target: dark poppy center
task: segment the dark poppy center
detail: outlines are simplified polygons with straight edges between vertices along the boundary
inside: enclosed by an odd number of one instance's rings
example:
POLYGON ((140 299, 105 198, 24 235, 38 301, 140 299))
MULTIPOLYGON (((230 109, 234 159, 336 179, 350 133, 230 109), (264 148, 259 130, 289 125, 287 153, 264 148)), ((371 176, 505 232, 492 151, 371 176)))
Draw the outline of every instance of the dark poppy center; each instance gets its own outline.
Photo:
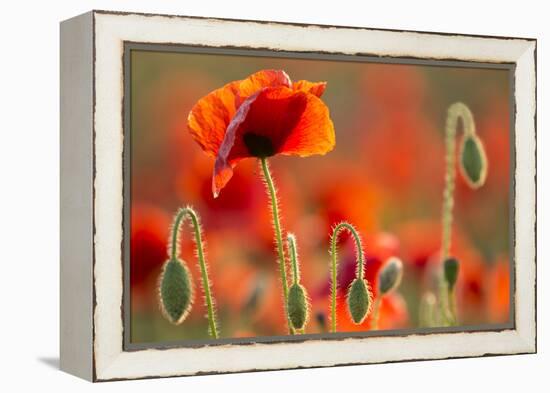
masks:
POLYGON ((275 154, 275 150, 272 141, 268 137, 250 132, 248 132, 243 135, 243 140, 251 156, 262 158, 268 157, 275 154))

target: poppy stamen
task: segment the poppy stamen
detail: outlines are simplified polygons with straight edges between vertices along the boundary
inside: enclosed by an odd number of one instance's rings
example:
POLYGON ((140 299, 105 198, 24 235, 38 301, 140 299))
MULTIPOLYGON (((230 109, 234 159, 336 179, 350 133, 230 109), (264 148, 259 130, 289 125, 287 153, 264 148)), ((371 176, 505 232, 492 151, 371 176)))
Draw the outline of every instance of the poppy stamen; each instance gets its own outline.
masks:
POLYGON ((248 132, 243 135, 243 139, 244 143, 248 150, 251 156, 260 158, 264 158, 269 157, 275 154, 275 149, 272 142, 268 137, 251 132, 248 132))
POLYGON ((241 80, 233 81, 215 90, 198 100, 188 115, 187 126, 196 142, 210 156, 215 157, 213 172, 212 189, 213 196, 217 197, 233 176, 233 170, 240 161, 249 158, 264 159, 278 154, 305 157, 316 155, 323 155, 331 151, 335 145, 335 132, 328 108, 321 98, 326 88, 326 82, 312 82, 304 80, 293 82, 283 70, 261 70, 241 80))

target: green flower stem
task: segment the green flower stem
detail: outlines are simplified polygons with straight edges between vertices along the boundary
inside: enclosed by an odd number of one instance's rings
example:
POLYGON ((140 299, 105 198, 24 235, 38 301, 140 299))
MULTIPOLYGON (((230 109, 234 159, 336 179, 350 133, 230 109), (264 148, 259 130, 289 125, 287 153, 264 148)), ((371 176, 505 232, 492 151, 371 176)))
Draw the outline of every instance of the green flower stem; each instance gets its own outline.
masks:
POLYGON ((450 311, 449 306, 449 295, 446 291, 447 286, 443 278, 440 278, 439 283, 439 303, 440 322, 446 326, 450 326, 452 320, 450 311))
POLYGON ((290 259, 292 264, 293 274, 293 282, 294 284, 299 283, 300 278, 300 274, 298 266, 297 258, 296 245, 296 240, 294 236, 289 234, 287 237, 288 251, 289 249, 290 259))
POLYGON ((357 263, 356 278, 362 278, 364 275, 364 259, 361 239, 356 229, 350 224, 346 222, 340 222, 333 230, 331 241, 331 279, 332 283, 331 290, 331 331, 336 332, 337 325, 336 314, 337 279, 337 242, 340 232, 345 229, 351 233, 354 239, 357 256, 357 263))
POLYGON ((419 307, 418 314, 418 318, 420 327, 432 327, 437 326, 438 322, 435 307, 436 303, 436 299, 435 295, 431 292, 427 292, 422 296, 419 307))
POLYGON ((476 134, 474 121, 471 113, 467 106, 461 103, 455 103, 449 107, 445 130, 445 142, 446 154, 445 159, 446 163, 445 180, 445 186, 443 196, 442 229, 442 242, 441 257, 443 261, 449 257, 451 244, 451 234, 453 217, 454 195, 456 172, 456 136, 458 120, 462 118, 463 128, 465 136, 475 136, 476 134))
POLYGON ((449 313, 449 319, 450 319, 449 323, 453 326, 457 324, 456 302, 455 290, 454 288, 452 289, 448 289, 447 294, 449 313))
POLYGON ((191 220, 194 233, 197 252, 202 279, 202 283, 206 304, 209 324, 209 328, 211 336, 216 339, 219 335, 217 328, 216 313, 215 315, 214 304, 212 297, 211 290, 204 250, 201 227, 199 218, 196 212, 190 207, 186 207, 178 210, 172 231, 171 252, 171 259, 176 259, 179 253, 178 240, 180 230, 180 226, 186 216, 188 216, 191 220))
MULTIPOLYGON (((445 143, 446 153, 445 160, 446 164, 445 171, 445 186, 443 194, 442 221, 442 233, 441 260, 445 261, 450 255, 453 215, 455 182, 456 178, 456 137, 458 121, 461 118, 463 125, 463 131, 466 136, 476 136, 474 119, 471 113, 467 106, 461 103, 455 103, 449 107, 447 117, 445 129, 445 143)), ((440 309, 442 316, 442 320, 447 322, 447 325, 457 319, 451 310, 451 303, 455 302, 450 296, 454 297, 454 291, 445 291, 446 285, 444 281, 443 275, 440 276, 440 295, 447 295, 444 301, 444 296, 440 296, 440 309)))
POLYGON ((269 169, 267 158, 263 157, 260 160, 264 178, 270 198, 271 202, 272 216, 275 233, 281 279, 282 284, 285 313, 290 334, 294 334, 294 329, 293 329, 289 319, 287 310, 288 296, 288 288, 286 268, 286 261, 283 244, 282 235, 282 231, 280 221, 280 216, 277 197, 274 182, 269 169))
POLYGON ((378 330, 379 316, 380 312, 381 300, 381 295, 378 295, 374 301, 373 306, 373 312, 372 316, 371 329, 374 330, 378 330))

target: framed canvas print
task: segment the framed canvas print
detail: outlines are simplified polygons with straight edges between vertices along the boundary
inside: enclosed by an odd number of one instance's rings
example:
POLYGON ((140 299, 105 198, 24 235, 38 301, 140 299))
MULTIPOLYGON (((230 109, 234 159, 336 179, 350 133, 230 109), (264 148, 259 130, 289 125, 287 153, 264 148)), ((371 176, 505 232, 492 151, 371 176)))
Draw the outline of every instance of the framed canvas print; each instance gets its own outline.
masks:
POLYGON ((536 352, 536 43, 534 39, 480 36, 94 11, 61 23, 61 369, 89 380, 97 381, 497 355, 536 352))

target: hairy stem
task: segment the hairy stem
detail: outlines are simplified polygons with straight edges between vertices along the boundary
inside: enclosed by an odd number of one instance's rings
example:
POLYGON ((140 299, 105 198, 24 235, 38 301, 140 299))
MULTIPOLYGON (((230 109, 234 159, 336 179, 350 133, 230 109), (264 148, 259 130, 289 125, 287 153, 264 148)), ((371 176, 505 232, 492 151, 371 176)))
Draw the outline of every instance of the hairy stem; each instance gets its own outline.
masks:
POLYGON ((277 248, 279 263, 279 267, 281 278, 283 293, 284 306, 285 310, 284 310, 287 320, 288 327, 290 334, 294 334, 294 330, 290 322, 287 311, 288 295, 288 288, 286 268, 286 261, 283 244, 282 235, 282 230, 280 222, 280 215, 276 190, 272 176, 270 172, 268 163, 266 158, 260 158, 263 175, 271 202, 272 216, 277 248))
POLYGON ((288 250, 292 266, 293 272, 293 283, 299 283, 300 279, 300 273, 298 265, 298 261, 296 247, 296 237, 292 234, 287 234, 287 242, 288 250))
POLYGON ((440 322, 446 326, 451 326, 451 320, 449 306, 449 301, 448 294, 446 290, 447 286, 443 278, 440 278, 439 283, 439 302, 438 302, 440 317, 440 322))
POLYGON ((373 312, 371 325, 371 329, 373 330, 377 330, 378 328, 381 301, 381 297, 379 294, 374 301, 373 308, 373 312))
POLYGON ((464 134, 470 136, 476 134, 474 121, 471 113, 467 106, 461 103, 455 103, 449 107, 445 130, 445 143, 446 153, 445 160, 446 164, 445 171, 445 186, 443 196, 442 221, 442 236, 441 257, 443 261, 450 256, 452 223, 453 218, 454 195, 456 172, 456 136, 458 121, 460 118, 463 124, 464 134))
POLYGON ((456 325, 457 323, 456 302, 455 290, 449 288, 447 292, 448 305, 449 311, 449 321, 451 325, 456 325))
POLYGON ((204 293, 208 317, 210 335, 214 338, 218 338, 219 335, 217 325, 214 303, 212 297, 210 283, 204 249, 200 221, 196 212, 190 207, 178 209, 172 230, 171 250, 170 251, 171 259, 176 259, 179 253, 178 242, 180 227, 186 216, 190 218, 192 228, 194 232, 194 238, 196 246, 198 260, 202 278, 202 286, 204 293))
POLYGON ((364 258, 361 239, 356 229, 350 224, 346 222, 342 222, 337 225, 334 228, 331 239, 331 319, 331 331, 336 332, 337 325, 336 314, 337 279, 337 240, 342 230, 346 230, 350 232, 354 238, 357 257, 357 261, 356 278, 362 278, 364 275, 364 258))
MULTIPOLYGON (((461 119, 465 136, 471 136, 476 134, 475 125, 472 114, 466 105, 460 102, 449 106, 445 129, 445 145, 446 151, 445 160, 446 164, 445 169, 445 183, 443 195, 442 218, 442 231, 441 260, 445 261, 450 255, 452 230, 454 199, 454 195, 456 175, 456 139, 458 120, 461 119)), ((449 324, 457 319, 451 309, 454 302, 454 292, 445 290, 446 285, 441 274, 440 281, 440 309, 443 321, 449 324)))

